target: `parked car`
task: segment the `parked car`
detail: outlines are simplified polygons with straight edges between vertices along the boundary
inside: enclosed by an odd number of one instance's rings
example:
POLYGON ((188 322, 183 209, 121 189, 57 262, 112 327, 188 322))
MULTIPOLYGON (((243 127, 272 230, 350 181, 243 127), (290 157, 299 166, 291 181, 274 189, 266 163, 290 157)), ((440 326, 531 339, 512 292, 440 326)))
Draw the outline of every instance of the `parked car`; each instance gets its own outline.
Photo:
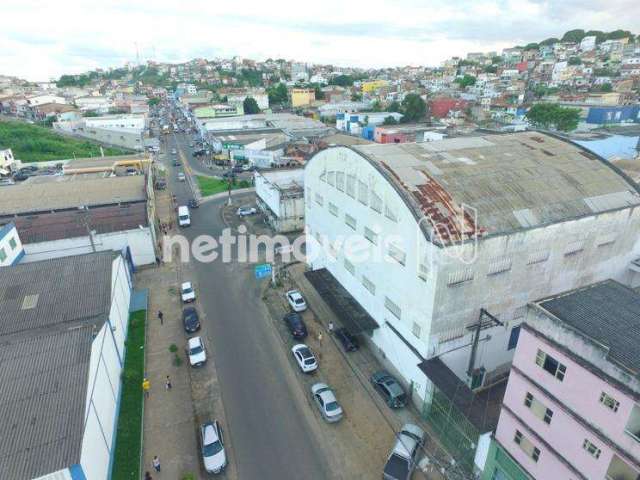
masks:
POLYGON ((194 209, 199 208, 199 204, 198 200, 194 199, 190 199, 188 202, 188 207, 194 209))
POLYGON ((193 333, 199 330, 201 326, 200 324, 199 317, 197 310, 193 307, 188 307, 182 310, 182 315, 183 325, 186 332, 189 333, 193 333))
POLYGON ((299 314, 295 312, 291 312, 284 316, 284 320, 288 327, 290 332, 295 339, 302 339, 306 338, 308 334, 306 326, 302 318, 299 314))
POLYGON ((166 181, 164 180, 157 180, 155 186, 156 189, 159 190, 165 190, 167 186, 166 181))
POLYGON ((187 303, 195 301, 196 296, 191 282, 183 282, 181 285, 181 298, 183 303, 187 303))
POLYGON ((286 292, 286 297, 289 304, 294 312, 302 312, 306 310, 307 306, 305 301, 301 293, 297 290, 291 290, 286 292))
POLYGON ((406 405, 407 397, 403 389, 397 380, 386 371, 381 370, 372 374, 370 378, 371 383, 384 399, 388 406, 392 408, 401 408, 406 405))
POLYGON ((172 155, 176 155, 177 153, 177 151, 174 147, 171 151, 171 152, 172 155))
POLYGON ((237 209, 237 216, 242 217, 249 216, 253 215, 257 213, 257 209, 254 207, 241 207, 237 209))
POLYGON ((204 468, 207 473, 217 474, 223 471, 227 464, 226 453, 224 447, 224 441, 222 429, 219 425, 217 421, 212 422, 207 422, 201 425, 200 430, 200 439, 201 451, 204 468))
POLYGON ((294 357, 300 368, 303 373, 310 373, 318 369, 318 364, 316 359, 312 351, 307 345, 303 344, 298 344, 293 346, 291 350, 294 357))
POLYGON ((184 173, 183 172, 179 172, 177 176, 178 181, 182 182, 186 181, 186 178, 184 173))
POLYGON ((347 352, 351 352, 355 351, 359 349, 359 344, 357 338, 352 334, 345 328, 339 328, 334 331, 336 337, 340 342, 343 348, 347 352))
POLYGON ((31 175, 29 171, 29 173, 23 172, 17 172, 13 177, 14 180, 17 181, 22 181, 27 180, 31 175))
POLYGON ((383 475, 383 480, 409 480, 417 463, 419 452, 425 441, 425 432, 419 427, 412 424, 405 424, 397 435, 396 442, 393 449, 390 454, 384 468, 383 475))
POLYGON ((187 353, 191 367, 198 367, 206 363, 207 357, 205 348, 203 343, 201 337, 197 336, 189 339, 188 342, 187 353))
POLYGON ((232 172, 235 173, 242 173, 244 170, 242 166, 243 165, 235 165, 234 167, 233 165, 232 172))
POLYGON ((222 174, 222 178, 225 179, 232 179, 236 178, 236 174, 232 172, 228 171, 222 174))
POLYGON ((326 421, 331 423, 338 422, 343 416, 343 411, 336 398, 334 393, 328 385, 324 383, 316 383, 311 388, 312 396, 322 416, 326 421))
POLYGON ((181 166, 181 163, 179 159, 177 157, 173 162, 173 166, 181 166))

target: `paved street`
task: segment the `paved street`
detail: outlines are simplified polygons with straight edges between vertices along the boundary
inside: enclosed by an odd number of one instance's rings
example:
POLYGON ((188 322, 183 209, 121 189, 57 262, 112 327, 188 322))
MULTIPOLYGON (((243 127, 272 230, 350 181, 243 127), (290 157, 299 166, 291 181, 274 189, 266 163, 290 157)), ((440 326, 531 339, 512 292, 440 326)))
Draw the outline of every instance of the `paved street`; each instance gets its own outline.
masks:
MULTIPOLYGON (((231 460, 236 466, 239 479, 339 478, 339 472, 332 472, 326 449, 317 433, 318 420, 313 416, 305 401, 304 396, 269 320, 260 295, 260 288, 249 265, 225 264, 217 260, 209 264, 194 262, 185 271, 191 271, 202 306, 210 350, 215 360, 228 425, 226 429, 227 440, 231 445, 231 460)), ((225 199, 203 203, 199 209, 192 211, 192 227, 181 230, 190 240, 203 233, 218 237, 225 226, 218 211, 225 199)), ((176 173, 183 168, 169 166, 169 182, 177 197, 178 204, 185 204, 190 195, 188 184, 176 181, 176 173)), ((168 135, 168 150, 176 147, 175 138, 168 135)), ((184 139, 176 145, 181 151, 189 141, 184 139)), ((190 151, 184 150, 183 160, 191 156, 190 151)))

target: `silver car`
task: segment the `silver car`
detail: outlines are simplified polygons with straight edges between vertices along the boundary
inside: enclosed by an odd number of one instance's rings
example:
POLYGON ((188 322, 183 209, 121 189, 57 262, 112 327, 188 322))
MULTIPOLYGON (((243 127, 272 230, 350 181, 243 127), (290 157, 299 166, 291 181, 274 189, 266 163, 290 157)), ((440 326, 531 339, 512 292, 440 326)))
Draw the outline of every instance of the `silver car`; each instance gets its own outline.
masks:
POLYGON ((207 473, 219 474, 226 467, 227 463, 226 453, 224 447, 224 443, 222 430, 217 421, 202 424, 200 428, 200 435, 201 451, 204 467, 207 473))
POLYGON ((343 416, 343 411, 336 398, 334 393, 328 385, 323 383, 316 383, 311 388, 312 396, 321 414, 326 421, 331 423, 338 422, 343 416))

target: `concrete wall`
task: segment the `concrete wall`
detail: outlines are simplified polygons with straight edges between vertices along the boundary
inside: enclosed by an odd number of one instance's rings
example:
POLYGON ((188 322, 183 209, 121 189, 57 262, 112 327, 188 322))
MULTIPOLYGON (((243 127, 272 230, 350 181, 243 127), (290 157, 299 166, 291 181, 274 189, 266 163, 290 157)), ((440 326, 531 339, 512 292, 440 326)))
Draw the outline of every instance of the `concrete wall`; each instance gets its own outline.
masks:
POLYGON ((114 451, 118 411, 121 389, 121 377, 124 355, 124 342, 126 337, 131 286, 129 277, 123 257, 119 256, 113 261, 112 274, 112 303, 109 321, 105 323, 92 343, 90 369, 85 409, 85 427, 82 444, 80 464, 87 480, 100 480, 109 478, 110 467, 114 451))
POLYGON ((29 262, 52 258, 83 254, 92 252, 94 247, 97 251, 106 251, 111 250, 120 252, 129 245, 133 262, 135 266, 149 265, 155 263, 155 257, 154 241, 150 226, 139 229, 94 235, 93 247, 88 236, 27 244, 24 246, 26 254, 23 261, 29 262))

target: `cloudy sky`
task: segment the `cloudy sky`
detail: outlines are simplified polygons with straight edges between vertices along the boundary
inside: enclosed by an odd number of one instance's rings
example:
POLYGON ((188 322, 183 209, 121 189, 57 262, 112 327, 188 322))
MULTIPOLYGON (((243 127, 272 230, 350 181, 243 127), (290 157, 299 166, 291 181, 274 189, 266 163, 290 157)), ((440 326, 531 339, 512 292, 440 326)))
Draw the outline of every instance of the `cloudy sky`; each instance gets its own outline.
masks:
POLYGON ((566 30, 576 28, 610 30, 621 28, 640 34, 640 0, 322 0, 313 2, 282 0, 188 0, 123 1, 119 0, 66 0, 59 2, 44 0, 2 0, 0 6, 0 74, 15 75, 31 80, 45 80, 66 73, 79 73, 98 67, 122 66, 126 61, 136 61, 136 44, 142 60, 180 62, 196 57, 212 58, 238 55, 254 59, 285 58, 309 62, 368 67, 407 65, 436 65, 452 55, 463 55, 470 51, 488 51, 562 35, 566 30))

